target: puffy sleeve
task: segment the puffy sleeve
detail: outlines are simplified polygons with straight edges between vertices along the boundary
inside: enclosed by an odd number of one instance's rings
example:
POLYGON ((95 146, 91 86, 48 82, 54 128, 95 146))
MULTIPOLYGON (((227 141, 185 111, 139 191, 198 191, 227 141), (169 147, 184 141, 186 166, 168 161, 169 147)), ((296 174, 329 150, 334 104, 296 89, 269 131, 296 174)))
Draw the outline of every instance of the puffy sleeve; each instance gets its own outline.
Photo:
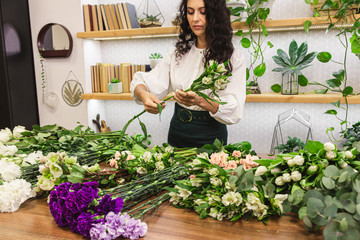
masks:
POLYGON ((221 100, 222 101, 227 103, 223 105, 219 105, 218 111, 214 114, 209 113, 213 118, 222 123, 228 125, 238 123, 243 115, 246 96, 246 64, 245 59, 243 55, 239 49, 235 49, 231 58, 232 68, 232 76, 228 78, 229 82, 226 88, 218 93, 221 100))
POLYGON ((134 75, 130 85, 130 91, 132 96, 139 105, 141 102, 136 99, 134 95, 134 91, 137 85, 142 84, 146 86, 147 90, 153 94, 159 99, 163 99, 170 91, 170 70, 171 60, 173 56, 174 51, 169 51, 164 57, 162 61, 157 64, 155 68, 148 72, 136 72, 134 75))

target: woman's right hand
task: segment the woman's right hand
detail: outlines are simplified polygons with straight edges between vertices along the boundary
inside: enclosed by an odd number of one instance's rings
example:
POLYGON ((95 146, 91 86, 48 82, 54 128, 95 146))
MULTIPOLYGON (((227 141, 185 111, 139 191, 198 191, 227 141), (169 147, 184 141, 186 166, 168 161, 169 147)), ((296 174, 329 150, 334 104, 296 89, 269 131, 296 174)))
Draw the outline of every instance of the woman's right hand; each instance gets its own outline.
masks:
POLYGON ((146 111, 150 113, 155 114, 159 113, 158 109, 157 104, 161 103, 162 108, 164 109, 165 107, 165 103, 159 100, 157 97, 150 93, 146 91, 141 91, 138 96, 137 98, 141 101, 142 101, 146 111))

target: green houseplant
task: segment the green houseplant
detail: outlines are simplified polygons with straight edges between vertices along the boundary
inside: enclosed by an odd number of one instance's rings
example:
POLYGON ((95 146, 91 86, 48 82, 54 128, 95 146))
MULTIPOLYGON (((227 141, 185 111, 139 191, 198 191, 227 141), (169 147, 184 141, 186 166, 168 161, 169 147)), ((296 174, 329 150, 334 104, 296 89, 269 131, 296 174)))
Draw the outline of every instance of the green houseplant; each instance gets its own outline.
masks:
POLYGON ((307 82, 306 78, 301 74, 301 70, 306 69, 316 56, 316 52, 307 53, 308 49, 308 46, 306 42, 303 42, 299 48, 297 43, 294 39, 289 46, 289 50, 288 55, 284 50, 280 49, 277 50, 277 55, 272 57, 275 63, 280 66, 272 70, 275 72, 282 72, 282 85, 276 84, 271 87, 274 92, 280 92, 285 95, 291 95, 298 94, 299 84, 302 86, 306 86, 307 82))
POLYGON ((112 81, 108 84, 109 93, 115 94, 120 93, 122 93, 123 92, 122 85, 121 81, 119 79, 114 78, 110 80, 112 81))
POLYGON ((162 60, 163 56, 159 53, 151 53, 149 57, 150 61, 150 66, 152 69, 162 60))

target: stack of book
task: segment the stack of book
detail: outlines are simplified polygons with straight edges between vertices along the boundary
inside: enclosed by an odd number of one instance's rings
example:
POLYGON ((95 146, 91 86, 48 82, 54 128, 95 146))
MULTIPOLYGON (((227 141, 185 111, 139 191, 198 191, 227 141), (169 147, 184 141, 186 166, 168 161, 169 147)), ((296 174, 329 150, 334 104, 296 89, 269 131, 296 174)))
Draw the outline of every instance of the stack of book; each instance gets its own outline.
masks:
POLYGON ((91 70, 91 75, 92 93, 109 93, 108 86, 111 80, 115 78, 121 81, 123 88, 123 93, 130 93, 130 84, 132 79, 135 72, 140 71, 150 71, 150 65, 141 64, 141 65, 126 63, 121 63, 118 65, 107 63, 97 63, 96 65, 90 66, 91 70))
POLYGON ((139 28, 139 25, 137 21, 135 6, 129 3, 118 3, 116 4, 105 4, 93 5, 87 4, 83 5, 83 14, 84 20, 85 32, 94 31, 102 31, 111 30, 128 29, 139 28))

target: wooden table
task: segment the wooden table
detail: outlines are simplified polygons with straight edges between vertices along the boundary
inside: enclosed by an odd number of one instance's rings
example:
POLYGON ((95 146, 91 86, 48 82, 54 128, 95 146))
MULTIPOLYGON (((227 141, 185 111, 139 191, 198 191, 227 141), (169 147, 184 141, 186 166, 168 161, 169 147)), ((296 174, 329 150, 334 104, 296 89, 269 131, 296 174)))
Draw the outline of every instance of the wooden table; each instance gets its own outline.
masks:
MULTIPOLYGON (((253 219, 248 221, 241 220, 234 223, 227 221, 217 221, 209 218, 200 220, 198 215, 190 210, 178 209, 169 204, 163 204, 156 213, 152 213, 145 218, 145 221, 148 225, 148 232, 144 239, 163 240, 213 240, 240 239, 263 240, 272 239, 276 240, 285 239, 294 239, 298 240, 309 239, 314 240, 323 239, 321 232, 315 233, 310 233, 305 230, 303 223, 296 215, 288 214, 282 217, 272 217, 266 225, 253 219)), ((18 211, 11 213, 0 213, 0 240, 28 239, 35 240, 44 239, 48 240, 55 239, 84 239, 81 235, 73 233, 67 228, 62 228, 58 227, 52 217, 45 199, 38 199, 25 202, 18 211)))

